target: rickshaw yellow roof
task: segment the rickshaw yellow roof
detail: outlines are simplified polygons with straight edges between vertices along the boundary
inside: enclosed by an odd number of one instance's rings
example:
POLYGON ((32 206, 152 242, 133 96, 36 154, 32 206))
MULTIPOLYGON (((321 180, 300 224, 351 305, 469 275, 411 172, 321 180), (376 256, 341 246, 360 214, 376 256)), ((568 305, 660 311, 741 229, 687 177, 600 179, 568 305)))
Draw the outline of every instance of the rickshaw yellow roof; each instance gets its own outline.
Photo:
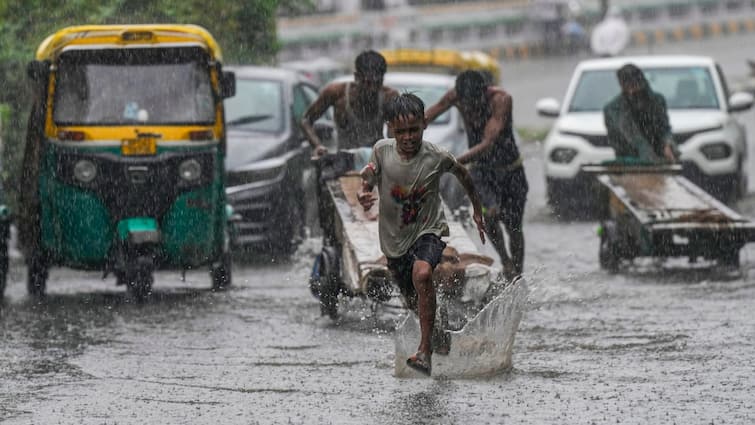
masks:
POLYGON ((456 72, 460 72, 467 69, 474 69, 488 71, 497 79, 500 77, 500 66, 496 60, 484 52, 478 51, 462 51, 442 49, 433 49, 429 50, 417 49, 396 49, 392 50, 383 50, 380 52, 384 57, 388 66, 403 67, 419 66, 444 68, 456 72))
POLYGON ((73 45, 111 45, 116 46, 153 45, 165 43, 182 43, 191 42, 204 45, 212 58, 216 60, 222 60, 222 55, 219 45, 207 30, 197 25, 147 24, 143 25, 91 25, 75 26, 64 28, 49 36, 41 43, 36 52, 36 60, 55 59, 65 47, 73 45))

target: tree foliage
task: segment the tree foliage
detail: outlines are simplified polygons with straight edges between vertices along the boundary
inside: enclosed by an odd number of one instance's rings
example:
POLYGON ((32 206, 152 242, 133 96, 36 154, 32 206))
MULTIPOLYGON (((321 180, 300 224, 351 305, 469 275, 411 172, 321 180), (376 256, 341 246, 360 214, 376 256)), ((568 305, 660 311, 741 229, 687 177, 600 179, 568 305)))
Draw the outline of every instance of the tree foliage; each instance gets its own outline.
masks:
MULTIPOLYGON (((25 121, 28 115, 29 90, 25 70, 27 63, 33 59, 37 46, 49 35, 66 26, 88 24, 188 23, 201 25, 210 31, 220 44, 226 63, 258 63, 271 61, 277 49, 275 20, 280 0, 67 0, 62 2, 51 0, 0 0, 0 104, 7 104, 7 113, 3 114, 3 179, 11 202, 15 197, 16 177, 19 170, 24 139, 25 121)), ((281 0, 287 8, 299 3, 306 4, 309 0, 281 0)))

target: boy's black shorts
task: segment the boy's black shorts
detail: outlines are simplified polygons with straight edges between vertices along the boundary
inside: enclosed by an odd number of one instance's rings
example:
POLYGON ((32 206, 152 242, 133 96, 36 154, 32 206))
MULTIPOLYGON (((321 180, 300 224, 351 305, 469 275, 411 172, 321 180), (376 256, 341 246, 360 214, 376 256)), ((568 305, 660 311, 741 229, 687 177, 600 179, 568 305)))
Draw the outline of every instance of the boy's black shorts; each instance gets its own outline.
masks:
POLYGON ((447 244, 434 234, 422 234, 407 252, 403 256, 396 258, 387 258, 387 265, 389 270, 393 273, 400 291, 404 298, 409 308, 415 309, 416 305, 417 294, 412 279, 412 271, 415 260, 421 260, 429 263, 433 269, 439 264, 442 258, 442 253, 447 244))

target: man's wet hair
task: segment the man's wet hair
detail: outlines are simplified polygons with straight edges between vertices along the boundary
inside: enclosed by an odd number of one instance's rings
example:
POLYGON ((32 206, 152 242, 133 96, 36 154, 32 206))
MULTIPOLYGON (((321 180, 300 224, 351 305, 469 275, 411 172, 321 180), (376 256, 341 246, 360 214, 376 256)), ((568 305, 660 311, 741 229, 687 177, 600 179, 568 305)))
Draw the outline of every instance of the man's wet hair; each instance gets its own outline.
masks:
POLYGON ((386 122, 390 122, 402 117, 407 117, 412 116, 424 119, 424 103, 416 94, 405 92, 389 101, 385 108, 384 115, 386 122))
POLYGON ((384 75, 387 69, 387 65, 384 57, 379 53, 373 50, 366 50, 358 55, 355 60, 355 72, 364 75, 384 75))
POLYGON ((455 88, 459 101, 463 103, 470 103, 475 104, 481 102, 483 99, 488 83, 485 77, 481 72, 473 70, 466 70, 458 75, 455 82, 455 88))
POLYGON ((620 68, 616 72, 619 83, 623 86, 626 84, 639 84, 647 88, 648 83, 641 69, 635 65, 631 63, 627 63, 620 68))

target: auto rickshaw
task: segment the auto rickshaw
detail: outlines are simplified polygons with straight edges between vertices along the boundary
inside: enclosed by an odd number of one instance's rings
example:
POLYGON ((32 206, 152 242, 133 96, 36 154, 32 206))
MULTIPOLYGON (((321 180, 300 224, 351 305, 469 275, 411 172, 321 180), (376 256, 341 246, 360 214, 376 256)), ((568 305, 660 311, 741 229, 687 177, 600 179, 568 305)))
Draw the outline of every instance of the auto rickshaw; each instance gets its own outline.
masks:
POLYGON ((44 39, 28 69, 35 93, 28 128, 23 167, 19 240, 28 266, 28 293, 43 296, 50 266, 59 266, 110 273, 138 299, 150 294, 154 270, 163 269, 185 270, 209 266, 213 289, 222 289, 231 284, 230 227, 232 212, 225 199, 224 162, 226 151, 223 100, 235 94, 235 75, 222 69, 220 48, 209 32, 195 25, 96 25, 67 27, 44 39))
POLYGON ((382 50, 380 53, 384 56, 389 70, 399 70, 429 72, 439 72, 452 75, 456 75, 466 70, 475 70, 481 72, 490 84, 497 85, 501 77, 501 69, 499 63, 492 57, 486 53, 478 50, 466 51, 443 49, 415 49, 403 48, 397 49, 382 50))

